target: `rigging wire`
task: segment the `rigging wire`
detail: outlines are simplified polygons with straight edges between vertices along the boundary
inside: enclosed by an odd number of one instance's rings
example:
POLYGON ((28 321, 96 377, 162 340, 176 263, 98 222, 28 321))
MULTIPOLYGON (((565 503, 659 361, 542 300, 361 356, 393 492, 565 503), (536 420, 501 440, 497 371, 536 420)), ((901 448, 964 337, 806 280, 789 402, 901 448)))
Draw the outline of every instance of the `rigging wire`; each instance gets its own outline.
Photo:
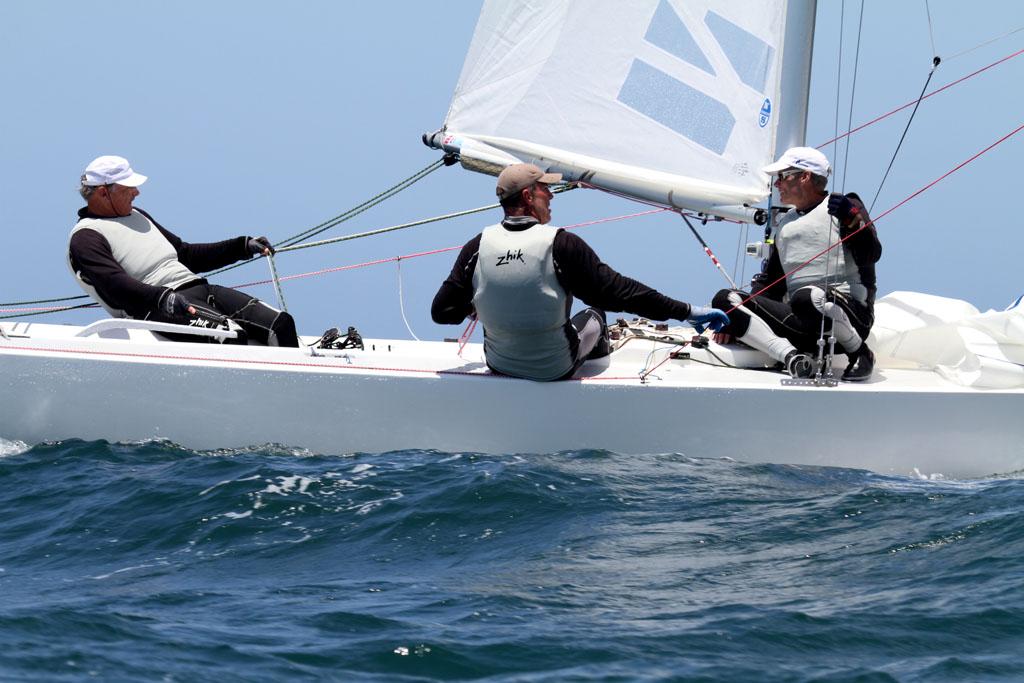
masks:
POLYGON ((281 241, 281 246, 285 247, 298 243, 323 232, 373 207, 409 187, 444 165, 444 159, 438 159, 411 176, 351 209, 331 219, 291 237, 281 241))
POLYGON ((841 86, 843 43, 845 19, 845 8, 846 2, 843 0, 840 4, 840 10, 839 33, 836 83, 835 104, 833 150, 832 158, 835 160, 839 158, 838 146, 839 134, 839 114, 840 108, 841 86))
MULTIPOLYGON (((1014 52, 929 93, 919 100, 913 100, 898 107, 842 134, 840 138, 849 136, 885 119, 909 107, 914 106, 921 100, 928 99, 1003 63, 1024 54, 1024 48, 1014 52)), ((818 145, 818 149, 824 148, 834 141, 830 139, 818 145)))
MULTIPOLYGON (((846 129, 850 130, 852 126, 852 118, 855 100, 857 80, 859 64, 859 54, 863 29, 864 5, 864 0, 861 0, 855 52, 855 56, 848 114, 848 120, 846 129)), ((840 186, 840 191, 845 192, 845 184, 847 177, 848 162, 850 153, 850 138, 846 136, 846 140, 843 165, 842 182, 840 186)))
POLYGON ((936 55, 933 58, 932 66, 920 95, 913 109, 887 168, 869 208, 868 213, 870 214, 882 190, 908 132, 912 122, 920 104, 923 99, 929 83, 941 61, 940 57, 936 55))
POLYGON ((743 228, 748 224, 745 224, 737 230, 737 242, 734 256, 734 260, 732 272, 732 279, 735 281, 743 281, 739 273, 744 260, 742 257, 744 252, 744 247, 746 240, 746 232, 743 228))
MULTIPOLYGON (((837 68, 835 102, 833 159, 836 163, 839 158, 839 122, 842 85, 841 77, 844 52, 843 47, 843 40, 845 32, 845 0, 841 4, 837 58, 837 68)), ((820 377, 823 373, 827 376, 831 376, 831 366, 835 341, 831 325, 829 326, 828 347, 826 352, 826 316, 822 310, 817 343, 818 351, 816 376, 820 377)), ((826 254, 833 249, 833 236, 838 234, 838 219, 830 215, 826 254)), ((832 277, 833 258, 826 256, 825 260, 824 289, 827 299, 832 277)), ((845 148, 846 158, 849 153, 849 138, 847 138, 845 148)), ((853 101, 851 92, 851 97, 849 109, 852 113, 853 101)), ((839 261, 835 259, 836 269, 839 261)), ((845 184, 845 169, 843 183, 845 184)))
MULTIPOLYGON (((377 205, 401 192, 444 165, 444 158, 437 160, 396 184, 337 216, 281 241, 276 245, 290 246, 331 228, 377 205)), ((0 308, 88 299, 87 294, 73 296, 27 301, 0 303, 0 308)), ((244 265, 252 261, 243 261, 205 274, 211 277, 244 265)), ((74 306, 44 312, 58 312, 93 306, 89 304, 88 306, 74 306)))
POLYGON ((754 293, 727 310, 726 314, 730 313, 778 283, 788 278, 824 254, 830 249, 840 245, 865 229, 875 224, 880 220, 936 185, 943 180, 971 163, 1024 129, 1024 123, 1012 131, 937 178, 911 194, 881 214, 862 225, 828 249, 819 252, 754 293))
MULTIPOLYGON (((1024 53, 1024 48, 1014 52, 983 67, 941 87, 919 99, 907 103, 845 132, 839 138, 847 137, 862 130, 922 101, 960 84, 1024 53)), ((84 308, 95 308, 98 304, 90 303, 66 307, 50 308, 40 311, 14 311, 13 307, 27 306, 36 304, 55 303, 89 298, 85 294, 65 297, 9 302, 0 302, 0 313, 17 313, 22 315, 0 316, 0 319, 55 313, 84 308)), ((958 57, 984 46, 1024 30, 1023 26, 984 42, 973 48, 958 53, 953 57, 958 57)), ((658 207, 658 210, 669 210, 662 206, 627 197, 632 200, 658 207)), ((822 149, 830 144, 835 140, 828 140, 817 146, 822 149)), ((618 196, 627 196, 617 193, 605 191, 618 196)), ((580 186, 600 189, 585 184, 580 186)), ((435 166, 436 162, 422 170, 435 166)), ((725 218, 726 222, 735 222, 725 218)), ((319 224, 323 226, 328 222, 319 224)), ((419 172, 410 177, 415 177, 419 172)), ((207 273, 211 275, 216 273, 207 273)))
MULTIPOLYGON (((281 247, 276 251, 283 253, 357 239, 386 233, 427 224, 461 217, 494 209, 500 207, 500 202, 479 207, 397 225, 318 241, 281 247)), ((566 185, 561 187, 557 187, 552 190, 553 194, 565 193, 575 188, 570 185, 566 185)))
MULTIPOLYGON (((334 227, 358 215, 396 195, 409 187, 444 165, 444 158, 437 160, 405 179, 354 207, 326 221, 278 242, 274 245, 278 252, 334 227)), ((252 261, 243 261, 206 273, 210 277, 215 276, 242 266, 252 261)))
POLYGON ((733 289, 737 288, 736 283, 723 267, 708 245, 693 225, 687 215, 680 213, 680 215, 694 236, 702 246, 704 251, 710 259, 716 268, 726 279, 733 289))
POLYGON ((945 58, 947 62, 965 55, 976 50, 998 41, 1022 31, 1024 31, 1024 26, 1022 26, 990 39, 972 47, 959 52, 945 58))
MULTIPOLYGON (((284 276, 280 281, 286 281, 306 278, 393 262, 399 259, 407 259, 453 251, 461 249, 463 244, 425 251, 383 258, 361 263, 334 267, 303 273, 284 276)), ((663 207, 656 209, 599 219, 563 226, 564 229, 573 229, 634 218, 668 211, 670 210, 663 207)), ((236 290, 260 285, 270 284, 271 280, 259 280, 240 284, 232 285, 236 290)))
POLYGON ((928 0, 924 0, 927 19, 928 31, 931 45, 932 55, 936 55, 937 51, 935 45, 933 28, 929 4, 928 0))

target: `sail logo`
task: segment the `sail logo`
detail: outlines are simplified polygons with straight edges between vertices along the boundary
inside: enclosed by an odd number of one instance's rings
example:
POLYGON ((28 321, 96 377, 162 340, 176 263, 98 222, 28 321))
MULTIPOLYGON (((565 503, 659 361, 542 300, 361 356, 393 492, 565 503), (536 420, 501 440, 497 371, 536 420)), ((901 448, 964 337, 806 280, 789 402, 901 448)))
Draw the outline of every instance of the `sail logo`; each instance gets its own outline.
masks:
MULTIPOLYGON (((736 113, 741 112, 751 90, 763 97, 776 56, 775 49, 759 37, 709 8, 700 19, 676 10, 671 0, 660 0, 643 37, 643 47, 633 60, 616 98, 622 104, 716 154, 723 155, 737 125, 736 113)), ((758 116, 762 129, 769 123, 771 112, 770 100, 765 99, 758 116)))
POLYGON ((770 119, 772 109, 770 99, 766 98, 763 103, 760 110, 758 119, 759 127, 763 128, 766 126, 770 119))

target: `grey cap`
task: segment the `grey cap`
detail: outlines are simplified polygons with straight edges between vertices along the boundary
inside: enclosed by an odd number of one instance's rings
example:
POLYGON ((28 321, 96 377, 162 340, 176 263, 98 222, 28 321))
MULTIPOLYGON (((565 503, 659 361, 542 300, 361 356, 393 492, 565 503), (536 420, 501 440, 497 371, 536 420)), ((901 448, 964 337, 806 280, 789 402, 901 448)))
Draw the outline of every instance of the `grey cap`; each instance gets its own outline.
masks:
POLYGON ((507 166, 498 177, 496 191, 497 196, 502 200, 532 186, 538 182, 548 184, 562 181, 562 175, 558 173, 546 173, 535 165, 520 163, 507 166))

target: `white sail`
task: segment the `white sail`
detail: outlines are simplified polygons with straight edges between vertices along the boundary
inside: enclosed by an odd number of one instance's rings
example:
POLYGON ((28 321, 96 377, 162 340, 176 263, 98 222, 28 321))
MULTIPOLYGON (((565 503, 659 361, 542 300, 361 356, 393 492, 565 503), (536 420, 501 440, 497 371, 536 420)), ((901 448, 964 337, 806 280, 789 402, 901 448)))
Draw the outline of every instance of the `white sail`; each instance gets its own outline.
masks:
POLYGON ((914 292, 894 292, 880 299, 876 306, 876 318, 869 341, 877 356, 892 365, 902 363, 909 367, 932 369, 950 381, 963 386, 989 389, 1024 388, 1024 305, 1019 299, 1004 311, 979 312, 975 307, 964 301, 914 292))
POLYGON ((434 145, 459 153, 466 167, 492 172, 516 160, 531 161, 575 179, 658 202, 723 215, 734 207, 759 203, 769 194, 768 178, 759 170, 776 156, 777 142, 787 145, 802 141, 806 112, 814 0, 770 0, 742 5, 724 0, 538 1, 487 0, 484 5, 443 130, 434 145), (789 77, 783 83, 783 60, 789 77))

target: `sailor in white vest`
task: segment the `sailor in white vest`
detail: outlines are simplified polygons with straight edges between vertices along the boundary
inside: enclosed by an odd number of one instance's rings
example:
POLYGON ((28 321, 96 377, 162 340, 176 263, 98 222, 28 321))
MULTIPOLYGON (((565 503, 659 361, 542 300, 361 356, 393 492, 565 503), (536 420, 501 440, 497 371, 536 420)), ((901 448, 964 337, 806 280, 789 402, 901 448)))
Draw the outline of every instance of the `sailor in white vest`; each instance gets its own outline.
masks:
POLYGON ((876 288, 875 263, 880 259, 882 250, 876 232, 858 195, 825 192, 831 168, 826 157, 814 148, 798 147, 787 150, 778 161, 762 169, 772 175, 782 203, 792 207, 779 220, 773 235, 772 248, 763 269, 751 282, 752 294, 737 290, 722 290, 714 297, 714 304, 730 312, 731 324, 721 330, 779 361, 792 377, 809 377, 815 373, 814 357, 823 328, 827 339, 830 330, 849 362, 841 378, 846 381, 864 381, 871 377, 875 358, 865 342, 871 328, 876 288))
POLYGON ((718 330, 729 319, 721 310, 693 306, 668 297, 607 267, 581 238, 570 232, 549 225, 552 194, 547 184, 561 181, 561 174, 546 173, 533 164, 509 165, 498 177, 497 193, 506 216, 501 223, 486 228, 464 246, 451 272, 435 296, 431 311, 433 320, 440 324, 458 324, 474 313, 483 325, 485 360, 493 372, 541 382, 570 378, 585 360, 607 355, 610 351, 605 328, 605 310, 624 311, 656 320, 677 319, 718 330), (573 296, 591 306, 569 319, 573 296))
POLYGON ((116 156, 101 156, 90 163, 81 177, 80 193, 88 204, 78 212, 79 219, 70 235, 68 259, 79 285, 114 316, 187 324, 215 317, 227 317, 239 325, 249 340, 264 344, 297 347, 298 339, 292 317, 242 292, 209 283, 196 273, 215 269, 256 255, 274 253, 267 238, 242 236, 215 243, 187 243, 160 225, 148 213, 132 206, 146 177, 133 171, 126 159, 116 156))

